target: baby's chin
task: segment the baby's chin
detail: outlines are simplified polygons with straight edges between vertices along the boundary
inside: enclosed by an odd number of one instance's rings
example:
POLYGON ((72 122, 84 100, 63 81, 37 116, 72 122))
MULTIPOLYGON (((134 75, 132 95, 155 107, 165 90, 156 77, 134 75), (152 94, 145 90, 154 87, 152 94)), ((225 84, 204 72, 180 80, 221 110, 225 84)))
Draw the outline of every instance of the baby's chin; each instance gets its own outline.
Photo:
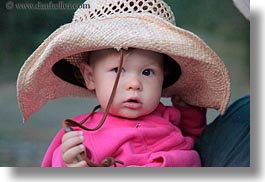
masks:
POLYGON ((151 113, 153 111, 143 113, 125 112, 121 113, 119 112, 111 112, 111 111, 108 113, 114 116, 126 119, 136 119, 147 115, 151 113))

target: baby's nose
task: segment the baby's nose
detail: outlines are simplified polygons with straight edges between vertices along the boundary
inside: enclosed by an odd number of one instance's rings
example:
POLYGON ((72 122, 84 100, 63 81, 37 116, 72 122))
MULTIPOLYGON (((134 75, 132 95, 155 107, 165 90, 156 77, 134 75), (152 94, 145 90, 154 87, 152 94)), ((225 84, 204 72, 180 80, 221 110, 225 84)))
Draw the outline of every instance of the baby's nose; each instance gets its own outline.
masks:
POLYGON ((131 77, 129 80, 128 78, 126 89, 129 90, 140 90, 138 91, 142 90, 142 84, 140 80, 137 76, 135 76, 131 77))

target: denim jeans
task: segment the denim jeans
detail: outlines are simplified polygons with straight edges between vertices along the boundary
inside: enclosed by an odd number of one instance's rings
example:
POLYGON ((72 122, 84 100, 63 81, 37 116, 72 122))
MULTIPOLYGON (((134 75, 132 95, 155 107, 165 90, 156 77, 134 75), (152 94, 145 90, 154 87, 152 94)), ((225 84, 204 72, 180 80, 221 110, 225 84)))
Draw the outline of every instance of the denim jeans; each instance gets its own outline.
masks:
POLYGON ((195 148, 200 154, 203 167, 250 167, 250 96, 248 95, 241 98, 236 101, 231 105, 228 108, 224 115, 220 115, 211 123, 207 126, 199 140, 195 143, 195 148))

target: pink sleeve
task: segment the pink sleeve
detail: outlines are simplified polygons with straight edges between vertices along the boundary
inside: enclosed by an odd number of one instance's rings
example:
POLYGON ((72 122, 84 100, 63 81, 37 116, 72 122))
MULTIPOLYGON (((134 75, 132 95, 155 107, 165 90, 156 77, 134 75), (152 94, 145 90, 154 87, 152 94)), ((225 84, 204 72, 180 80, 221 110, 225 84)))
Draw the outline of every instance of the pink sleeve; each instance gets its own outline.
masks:
POLYGON ((61 152, 61 148, 60 146, 56 148, 53 153, 52 160, 52 167, 67 167, 64 162, 62 158, 61 152))
POLYGON ((180 111, 181 115, 179 127, 181 130, 184 136, 189 136, 193 138, 196 141, 201 135, 206 126, 206 109, 202 108, 195 107, 191 107, 175 106, 175 108, 176 108, 180 111))
MULTIPOLYGON (((64 130, 62 128, 53 139, 48 148, 42 161, 41 167, 66 167, 62 158, 61 151, 62 138, 64 134, 64 130)), ((86 114, 80 114, 82 115, 75 116, 73 119, 73 120, 78 121, 80 121, 88 115, 86 114)))
POLYGON ((58 150, 60 151, 61 140, 64 133, 64 131, 62 128, 53 139, 46 152, 42 162, 41 167, 65 167, 65 166, 62 162, 60 152, 58 152, 58 150), (56 164, 56 165, 53 164, 57 163, 56 164))
POLYGON ((195 150, 174 150, 170 151, 164 151, 153 153, 151 155, 148 162, 150 162, 147 164, 143 166, 145 167, 200 167, 201 165, 201 163, 199 155, 195 150))

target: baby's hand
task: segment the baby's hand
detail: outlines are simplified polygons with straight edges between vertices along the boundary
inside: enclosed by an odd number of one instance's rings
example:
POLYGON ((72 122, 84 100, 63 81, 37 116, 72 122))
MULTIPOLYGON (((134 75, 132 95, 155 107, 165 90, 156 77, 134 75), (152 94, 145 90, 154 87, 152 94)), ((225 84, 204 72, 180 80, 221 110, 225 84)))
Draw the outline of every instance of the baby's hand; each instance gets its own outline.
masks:
POLYGON ((84 137, 82 132, 80 131, 73 131, 66 133, 62 138, 62 145, 61 147, 62 157, 67 167, 87 167, 87 163, 83 160, 79 161, 77 160, 77 156, 80 155, 81 152, 85 152, 85 146, 81 143, 84 141, 84 137))
POLYGON ((190 107, 190 106, 183 101, 179 96, 173 96, 171 99, 171 101, 173 105, 173 106, 178 107, 176 106, 190 107))

